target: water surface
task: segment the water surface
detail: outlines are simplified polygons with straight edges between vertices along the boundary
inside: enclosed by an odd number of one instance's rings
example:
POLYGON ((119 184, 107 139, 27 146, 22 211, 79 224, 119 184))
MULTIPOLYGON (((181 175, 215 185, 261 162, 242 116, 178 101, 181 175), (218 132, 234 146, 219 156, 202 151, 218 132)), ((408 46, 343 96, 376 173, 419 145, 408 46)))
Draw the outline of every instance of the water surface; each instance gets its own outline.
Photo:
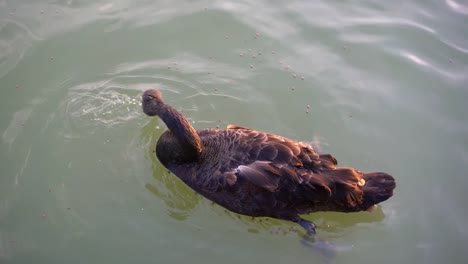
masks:
POLYGON ((263 218, 254 220, 231 213, 197 195, 161 166, 152 152, 156 141, 166 127, 156 118, 148 118, 141 112, 140 99, 143 90, 153 87, 161 88, 167 101, 186 115, 197 129, 237 124, 313 143, 320 151, 332 153, 342 166, 352 166, 364 171, 386 171, 397 179, 396 195, 371 212, 349 214, 317 212, 306 217, 318 224, 318 238, 335 243, 338 251, 333 263, 465 263, 468 256, 467 202, 468 124, 468 5, 461 0, 431 1, 271 1, 74 1, 26 1, 0 0, 0 259, 2 263, 230 263, 322 263, 328 260, 300 243, 301 230, 291 223, 263 218))

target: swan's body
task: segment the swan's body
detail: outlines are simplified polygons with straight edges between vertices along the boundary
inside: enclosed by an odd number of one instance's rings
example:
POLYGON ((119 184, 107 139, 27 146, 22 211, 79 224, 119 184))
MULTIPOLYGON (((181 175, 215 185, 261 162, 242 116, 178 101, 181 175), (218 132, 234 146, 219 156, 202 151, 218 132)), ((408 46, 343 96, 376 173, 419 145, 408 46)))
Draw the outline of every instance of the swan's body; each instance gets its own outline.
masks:
POLYGON ((143 111, 150 116, 158 115, 169 128, 159 139, 156 148, 156 154, 161 163, 190 187, 207 198, 236 213, 252 216, 264 216, 293 221, 300 224, 310 232, 315 232, 315 224, 302 219, 297 215, 318 211, 356 212, 369 209, 373 205, 386 200, 392 196, 395 185, 393 177, 384 173, 373 173, 365 174, 354 169, 336 167, 338 161, 330 155, 318 155, 310 145, 279 136, 242 127, 230 125, 225 129, 207 129, 196 131, 182 114, 163 102, 160 92, 155 90, 147 90, 143 96, 143 111))

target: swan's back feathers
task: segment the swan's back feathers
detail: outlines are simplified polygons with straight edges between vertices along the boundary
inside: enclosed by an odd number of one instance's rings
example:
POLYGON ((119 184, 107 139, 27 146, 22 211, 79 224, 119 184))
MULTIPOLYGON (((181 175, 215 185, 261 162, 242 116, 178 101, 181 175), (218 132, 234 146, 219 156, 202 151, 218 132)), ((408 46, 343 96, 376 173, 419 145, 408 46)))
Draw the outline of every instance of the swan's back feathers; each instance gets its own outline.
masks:
POLYGON ((296 167, 312 167, 320 164, 320 157, 312 148, 309 144, 293 141, 287 138, 272 134, 258 131, 234 125, 228 125, 227 130, 235 140, 231 141, 233 147, 229 150, 233 153, 235 160, 243 159, 243 165, 252 163, 258 161, 269 161, 278 164, 285 164, 296 167))
POLYGON ((311 203, 324 210, 328 208, 351 207, 345 210, 350 210, 362 201, 363 194, 359 185, 361 174, 353 169, 341 168, 336 168, 337 160, 329 154, 318 155, 309 144, 295 141, 279 136, 242 127, 229 125, 227 130, 203 130, 199 132, 205 146, 206 156, 212 163, 216 159, 218 168, 209 176, 225 179, 215 181, 230 186, 240 185, 248 188, 251 195, 258 195, 265 192, 271 193, 288 207, 290 203, 295 203, 305 208, 311 208, 311 203))

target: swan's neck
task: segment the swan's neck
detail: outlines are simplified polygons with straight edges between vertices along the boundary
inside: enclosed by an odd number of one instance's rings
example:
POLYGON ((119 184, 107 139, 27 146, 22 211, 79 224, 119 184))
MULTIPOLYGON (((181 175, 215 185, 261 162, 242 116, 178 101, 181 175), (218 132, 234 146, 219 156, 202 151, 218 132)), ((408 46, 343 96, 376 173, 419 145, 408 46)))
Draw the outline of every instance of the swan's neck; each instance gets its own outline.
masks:
POLYGON ((185 150, 196 154, 197 158, 201 155, 202 149, 202 144, 201 140, 196 131, 191 125, 189 121, 180 113, 172 107, 166 104, 158 115, 166 125, 171 132, 174 136, 179 142, 185 150))

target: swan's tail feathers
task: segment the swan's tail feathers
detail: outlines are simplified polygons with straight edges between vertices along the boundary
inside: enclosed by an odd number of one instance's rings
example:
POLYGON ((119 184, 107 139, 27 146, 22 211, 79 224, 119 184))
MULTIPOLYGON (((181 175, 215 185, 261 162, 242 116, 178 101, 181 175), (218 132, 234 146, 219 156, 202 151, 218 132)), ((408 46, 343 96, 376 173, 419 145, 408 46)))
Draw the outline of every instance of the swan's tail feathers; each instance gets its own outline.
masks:
MULTIPOLYGON (((311 173, 308 171, 302 175, 304 181, 300 186, 304 187, 299 189, 295 192, 300 198, 306 200, 309 205, 312 202, 315 211, 328 211, 351 212, 363 211, 371 209, 374 205, 382 202, 388 199, 392 196, 396 185, 393 177, 383 172, 363 173, 352 168, 341 168, 324 170, 319 173, 311 173)), ((333 159, 329 161, 333 164, 333 159)), ((325 160, 323 156, 321 161, 325 160)))
POLYGON ((382 202, 388 199, 393 196, 393 192, 396 186, 395 180, 391 175, 381 172, 376 172, 372 173, 363 174, 362 178, 365 182, 363 188, 363 196, 362 209, 366 210, 370 208, 374 205, 382 202))

